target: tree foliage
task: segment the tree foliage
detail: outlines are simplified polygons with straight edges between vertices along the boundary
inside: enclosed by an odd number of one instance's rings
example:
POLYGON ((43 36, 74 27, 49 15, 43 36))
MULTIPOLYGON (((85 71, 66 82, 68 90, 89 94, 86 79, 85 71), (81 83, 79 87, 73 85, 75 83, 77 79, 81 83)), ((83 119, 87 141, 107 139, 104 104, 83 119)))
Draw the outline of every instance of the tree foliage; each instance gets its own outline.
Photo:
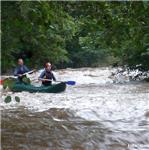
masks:
POLYGON ((60 2, 56 1, 38 1, 34 2, 28 1, 20 1, 13 2, 7 1, 3 1, 1 6, 2 12, 1 16, 2 40, 2 72, 6 71, 14 66, 17 58, 22 56, 30 67, 41 67, 45 61, 49 60, 58 67, 68 67, 96 66, 103 62, 113 60, 107 60, 112 57, 116 58, 117 63, 124 65, 134 66, 141 63, 143 69, 148 69, 149 67, 149 2, 141 1, 136 2, 128 1, 115 2, 79 1, 60 2))

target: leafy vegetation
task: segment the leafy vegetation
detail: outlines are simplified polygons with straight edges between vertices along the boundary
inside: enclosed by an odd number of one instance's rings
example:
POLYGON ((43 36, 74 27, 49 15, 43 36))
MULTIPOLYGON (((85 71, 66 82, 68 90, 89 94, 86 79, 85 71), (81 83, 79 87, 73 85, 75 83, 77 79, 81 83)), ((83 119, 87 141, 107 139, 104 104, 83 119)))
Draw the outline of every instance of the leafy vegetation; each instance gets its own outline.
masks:
POLYGON ((46 60, 51 61, 57 68, 74 67, 97 66, 103 63, 116 63, 120 65, 126 65, 133 67, 139 64, 142 64, 141 68, 145 70, 149 69, 149 6, 149 2, 145 1, 135 1, 137 2, 129 1, 114 2, 80 1, 82 2, 74 1, 61 2, 55 1, 12 1, 2 1, 1 6, 2 14, 1 12, 2 44, 2 53, 1 51, 2 59, 2 71, 3 73, 11 69, 15 66, 17 58, 21 57, 25 59, 26 64, 31 67, 41 67, 46 60))
POLYGON ((20 102, 20 98, 17 96, 15 96, 15 101, 19 103, 20 102))
MULTIPOLYGON (((12 97, 9 95, 5 97, 4 102, 6 103, 10 103, 12 101, 12 97)), ((20 98, 18 96, 14 96, 16 97, 14 98, 16 102, 20 103, 18 102, 20 102, 20 98)))
POLYGON ((7 96, 4 101, 6 102, 4 103, 10 103, 12 99, 11 100, 11 96, 7 96))

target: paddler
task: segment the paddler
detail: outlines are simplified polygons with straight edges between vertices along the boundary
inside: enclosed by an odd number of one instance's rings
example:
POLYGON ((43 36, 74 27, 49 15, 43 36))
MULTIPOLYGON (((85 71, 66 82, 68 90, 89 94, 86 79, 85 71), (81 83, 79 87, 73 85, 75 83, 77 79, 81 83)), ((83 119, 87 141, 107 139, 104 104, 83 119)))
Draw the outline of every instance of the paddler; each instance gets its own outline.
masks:
POLYGON ((24 66, 24 62, 22 58, 19 58, 18 61, 18 65, 15 69, 14 74, 14 76, 18 76, 19 81, 22 81, 23 76, 24 78, 23 74, 29 72, 29 70, 26 66, 25 64, 24 66))
POLYGON ((51 70, 52 66, 51 63, 47 62, 44 67, 45 67, 43 72, 40 74, 39 79, 40 80, 41 80, 43 85, 46 86, 50 86, 52 84, 52 80, 56 81, 56 79, 54 75, 51 70), (50 81, 47 81, 48 80, 50 81))

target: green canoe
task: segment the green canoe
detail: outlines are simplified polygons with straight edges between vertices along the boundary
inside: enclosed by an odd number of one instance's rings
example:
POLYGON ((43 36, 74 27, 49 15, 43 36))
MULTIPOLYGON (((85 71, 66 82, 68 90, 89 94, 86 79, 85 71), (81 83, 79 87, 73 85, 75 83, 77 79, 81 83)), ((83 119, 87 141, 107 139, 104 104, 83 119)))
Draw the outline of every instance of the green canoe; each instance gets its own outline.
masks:
POLYGON ((57 83, 59 84, 54 84, 50 86, 37 86, 39 87, 29 84, 25 84, 20 82, 16 82, 16 80, 9 78, 10 79, 6 79, 4 82, 3 86, 4 88, 9 87, 10 90, 14 92, 20 92, 24 91, 31 92, 35 92, 50 93, 57 93, 65 91, 66 87, 66 83, 65 82, 57 83))
POLYGON ((17 92, 26 91, 31 92, 35 92, 50 93, 57 93, 65 91, 66 87, 66 84, 64 82, 60 82, 62 83, 52 85, 50 86, 41 86, 37 87, 33 85, 27 84, 25 84, 21 83, 23 84, 18 84, 18 83, 13 85, 11 89, 11 91, 17 92))

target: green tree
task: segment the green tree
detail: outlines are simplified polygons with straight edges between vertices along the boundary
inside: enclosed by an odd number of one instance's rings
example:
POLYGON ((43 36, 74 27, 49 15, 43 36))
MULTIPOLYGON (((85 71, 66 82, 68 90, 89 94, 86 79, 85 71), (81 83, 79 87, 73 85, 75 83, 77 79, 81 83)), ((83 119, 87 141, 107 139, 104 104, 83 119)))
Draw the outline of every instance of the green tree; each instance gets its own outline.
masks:
POLYGON ((2 12, 1 16, 2 20, 1 24, 2 28, 2 72, 6 71, 14 66, 15 62, 18 57, 23 57, 30 67, 35 67, 35 65, 41 67, 44 62, 48 60, 54 63, 58 68, 71 67, 96 66, 104 62, 111 61, 113 64, 113 56, 120 65, 127 65, 134 68, 138 64, 142 64, 142 69, 146 70, 149 69, 149 6, 149 2, 141 1, 136 2, 130 1, 112 2, 82 1, 72 1, 67 2, 51 1, 46 2, 42 1, 33 2, 29 1, 13 1, 15 2, 2 1, 2 12))

